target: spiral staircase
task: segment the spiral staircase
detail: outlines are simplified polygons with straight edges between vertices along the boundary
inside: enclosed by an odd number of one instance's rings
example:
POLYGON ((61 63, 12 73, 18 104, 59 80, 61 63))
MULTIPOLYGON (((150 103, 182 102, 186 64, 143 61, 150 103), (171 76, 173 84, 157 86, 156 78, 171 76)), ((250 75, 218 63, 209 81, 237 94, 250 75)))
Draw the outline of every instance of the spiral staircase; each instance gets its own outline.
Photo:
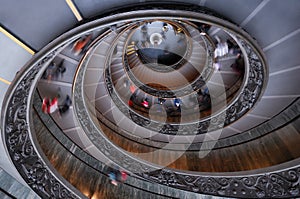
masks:
POLYGON ((299 122, 300 106, 299 95, 300 59, 298 55, 300 41, 299 16, 300 4, 297 0, 205 1, 126 1, 55 1, 43 2, 32 0, 28 2, 2 1, 0 11, 1 34, 0 39, 8 48, 0 51, 0 62, 6 66, 2 69, 1 85, 4 91, 1 113, 1 131, 0 196, 6 198, 205 198, 300 198, 300 147, 299 122), (58 98, 58 103, 61 108, 67 96, 71 96, 72 103, 66 112, 57 111, 46 115, 42 109, 43 97, 58 98), (119 169, 126 171, 128 178, 117 186, 110 183, 109 172, 119 169), (74 53, 74 47, 79 40, 88 36, 92 37, 80 53, 74 53), (53 63, 64 67, 66 72, 56 72, 49 78, 45 76, 53 63), (13 42, 12 37, 22 41, 22 48, 13 42), (17 12, 21 8, 27 12, 17 12))

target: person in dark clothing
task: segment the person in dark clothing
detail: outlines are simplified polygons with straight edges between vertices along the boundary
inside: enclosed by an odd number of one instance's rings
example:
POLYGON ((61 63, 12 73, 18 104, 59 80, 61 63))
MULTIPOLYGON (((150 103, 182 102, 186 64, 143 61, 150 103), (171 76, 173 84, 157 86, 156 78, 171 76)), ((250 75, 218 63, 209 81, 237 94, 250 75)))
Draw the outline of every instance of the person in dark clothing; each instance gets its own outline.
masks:
POLYGON ((244 74, 245 65, 244 64, 244 58, 242 54, 238 54, 236 59, 235 61, 230 67, 234 70, 241 75, 244 74))
POLYGON ((59 112, 62 114, 66 112, 68 110, 69 110, 70 105, 71 107, 72 101, 69 95, 67 95, 65 100, 62 106, 62 107, 59 108, 59 112))
POLYGON ((63 59, 57 67, 57 74, 58 72, 57 77, 59 73, 61 76, 62 77, 63 77, 63 73, 67 72, 66 71, 66 67, 64 65, 64 61, 63 59))
POLYGON ((167 100, 163 98, 158 97, 160 98, 158 98, 158 102, 160 105, 164 105, 162 104, 167 100))

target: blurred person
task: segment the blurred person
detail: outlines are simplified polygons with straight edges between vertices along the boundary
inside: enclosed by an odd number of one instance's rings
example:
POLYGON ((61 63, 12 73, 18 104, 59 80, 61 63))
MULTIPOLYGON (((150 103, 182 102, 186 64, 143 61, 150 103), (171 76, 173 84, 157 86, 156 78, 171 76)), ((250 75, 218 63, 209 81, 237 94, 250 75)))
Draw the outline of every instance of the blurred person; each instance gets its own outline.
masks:
POLYGON ((216 70, 220 71, 221 65, 219 62, 215 62, 213 65, 216 70))
POLYGON ((92 38, 92 34, 87 35, 89 36, 85 36, 76 41, 73 46, 72 50, 75 56, 78 56, 82 51, 83 53, 84 49, 91 39, 92 38))
POLYGON ((119 170, 117 177, 117 180, 120 182, 124 183, 126 181, 128 174, 123 170, 119 170))
POLYGON ((68 110, 69 110, 70 107, 72 103, 72 101, 69 95, 67 95, 63 103, 63 104, 59 109, 60 114, 62 114, 66 112, 68 110))
POLYGON ((228 45, 229 53, 233 55, 237 55, 241 53, 241 50, 238 44, 233 41, 232 41, 229 39, 226 40, 226 41, 228 45))
POLYGON ((129 107, 132 107, 133 105, 133 101, 130 99, 129 98, 128 103, 129 107))
POLYGON ((130 83, 128 79, 123 79, 123 86, 126 88, 130 86, 130 83))
POLYGON ((116 165, 109 164, 111 165, 109 165, 108 174, 111 185, 112 184, 116 186, 120 183, 124 183, 126 180, 128 175, 125 171, 121 169, 116 165))
POLYGON ((51 105, 50 104, 49 98, 45 97, 44 96, 42 103, 42 111, 45 113, 49 113, 49 109, 47 108, 51 105))
POLYGON ((216 41, 217 39, 217 43, 214 53, 214 58, 225 56, 227 53, 228 55, 229 50, 228 49, 228 45, 226 41, 225 42, 221 41, 221 39, 217 36, 215 36, 216 41))
POLYGON ((141 104, 146 108, 149 108, 149 103, 148 98, 145 98, 142 102, 141 104))
POLYGON ((115 172, 111 171, 109 174, 109 178, 111 183, 112 184, 116 186, 118 185, 118 183, 116 179, 116 175, 115 172))
POLYGON ((244 72, 245 67, 244 62, 244 58, 242 54, 238 54, 236 59, 235 61, 230 67, 239 74, 242 75, 244 72))
POLYGON ((50 81, 54 78, 52 77, 56 77, 57 70, 57 66, 55 62, 51 62, 48 66, 43 75, 43 78, 48 80, 49 81, 50 81))
POLYGON ((158 97, 158 102, 160 105, 164 105, 163 104, 166 100, 166 99, 158 97))
POLYGON ((131 93, 133 94, 134 92, 135 94, 136 88, 134 85, 130 85, 130 89, 129 87, 131 93))
POLYGON ((175 98, 174 100, 174 104, 177 108, 180 107, 181 103, 181 100, 179 98, 175 98))
POLYGON ((54 113, 57 109, 58 111, 58 101, 57 97, 52 98, 54 99, 47 98, 49 97, 45 97, 43 98, 42 107, 42 111, 45 113, 49 114, 54 113))
POLYGON ((63 73, 67 72, 66 71, 66 67, 64 65, 64 60, 63 59, 57 67, 56 73, 57 71, 58 75, 59 73, 61 77, 63 77, 63 73))

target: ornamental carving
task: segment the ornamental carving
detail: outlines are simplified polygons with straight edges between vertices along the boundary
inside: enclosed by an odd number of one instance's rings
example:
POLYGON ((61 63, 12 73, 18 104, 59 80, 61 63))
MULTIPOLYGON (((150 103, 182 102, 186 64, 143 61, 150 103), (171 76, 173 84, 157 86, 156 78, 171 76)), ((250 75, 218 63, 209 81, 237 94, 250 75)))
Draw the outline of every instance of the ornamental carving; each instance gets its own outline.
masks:
POLYGON ((60 182, 54 174, 50 171, 48 166, 44 162, 35 147, 33 146, 35 143, 30 134, 33 133, 29 125, 31 122, 27 115, 30 111, 30 107, 28 107, 28 102, 31 98, 30 88, 35 86, 35 77, 42 68, 44 64, 53 59, 56 54, 56 50, 55 50, 40 61, 28 71, 18 84, 17 84, 12 92, 12 95, 7 104, 7 111, 4 120, 4 129, 6 144, 9 154, 15 166, 23 178, 32 189, 39 195, 44 198, 80 198, 72 192, 68 187, 60 182))
MULTIPOLYGON (((250 110, 262 93, 262 89, 264 85, 265 70, 263 65, 263 61, 258 54, 246 41, 241 38, 238 38, 239 41, 244 49, 245 49, 248 62, 248 74, 246 78, 246 84, 236 100, 220 113, 208 119, 197 122, 198 128, 197 130, 198 134, 202 134, 222 128, 236 121, 250 110)), ((116 92, 114 92, 114 85, 113 85, 110 73, 110 67, 107 67, 105 71, 105 80, 107 89, 116 106, 122 111, 125 116, 130 118, 138 125, 163 134, 176 135, 194 135, 194 131, 186 131, 184 130, 194 128, 195 124, 167 124, 163 125, 156 121, 151 121, 138 113, 133 113, 133 111, 128 111, 129 107, 124 104, 116 92)), ((141 85, 139 89, 146 90, 150 95, 165 97, 175 96, 174 91, 157 91, 145 85, 141 85)), ((192 88, 197 91, 206 82, 200 77, 194 84, 192 88)), ((125 69, 127 70, 129 76, 134 76, 131 74, 125 55, 124 59, 125 69)), ((209 42, 207 42, 208 50, 213 48, 209 42)), ((184 89, 181 91, 186 94, 184 89)), ((208 51, 212 52, 213 50, 208 51)), ((208 70, 210 67, 207 67, 208 70)))
MULTIPOLYGON (((82 87, 84 67, 81 67, 78 72, 77 79, 75 80, 74 99, 75 109, 79 123, 85 132, 96 145, 100 151, 116 163, 134 173, 138 176, 153 182, 180 189, 199 193, 233 197, 254 198, 284 198, 299 197, 300 193, 300 166, 284 169, 277 171, 269 171, 264 174, 256 174, 240 176, 210 176, 193 173, 186 173, 165 169, 161 169, 140 160, 129 155, 115 146, 106 138, 95 124, 90 121, 96 120, 88 113, 84 97, 84 93, 82 87)), ((54 174, 45 163, 35 147, 35 142, 31 135, 30 122, 29 114, 31 107, 28 107, 32 94, 30 90, 35 87, 36 81, 36 76, 42 68, 44 64, 51 60, 57 53, 52 49, 52 53, 45 57, 38 63, 29 69, 19 82, 16 83, 7 102, 6 110, 3 120, 3 129, 5 136, 5 140, 8 151, 11 158, 16 167, 24 179, 32 188, 37 193, 44 198, 80 198, 57 179, 60 178, 54 174)), ((247 53, 249 64, 249 73, 247 82, 242 93, 237 100, 226 110, 226 114, 222 113, 216 118, 198 123, 197 131, 200 133, 206 132, 208 128, 208 123, 213 123, 214 128, 219 128, 222 124, 224 118, 226 126, 235 121, 248 111, 254 104, 261 94, 265 76, 264 65, 261 59, 247 42, 241 41, 247 53)), ((202 10, 197 7, 179 6, 171 5, 169 8, 181 9, 180 15, 187 17, 191 17, 187 11, 196 11, 203 14, 215 14, 208 10, 202 10)), ((163 125, 164 132, 180 134, 180 126, 173 126, 163 125)), ((166 7, 159 7, 155 12, 166 15, 166 7), (164 8, 161 13, 160 8, 164 8)), ((108 87, 109 92, 114 94, 113 87, 108 87)), ((299 113, 299 107, 292 111, 299 113)), ((111 82, 108 77, 107 84, 111 82)), ((189 129, 188 125, 183 128, 189 129)), ((149 9, 153 10, 153 5, 149 9)), ((148 9, 146 5, 144 9, 148 9)), ((140 13, 136 10, 136 14, 140 13)))
POLYGON ((182 174, 178 174, 170 170, 164 169, 155 171, 150 173, 144 174, 144 177, 149 177, 158 183, 161 183, 169 186, 180 187, 186 190, 196 192, 204 193, 214 195, 250 198, 286 198, 293 197, 299 195, 300 191, 300 169, 298 168, 293 169, 276 173, 272 173, 257 175, 241 177, 223 177, 201 176, 195 176, 182 174))
MULTIPOLYGON (((299 187, 299 174, 294 171, 288 178, 286 174, 290 169, 285 172, 274 172, 274 175, 269 175, 265 177, 264 175, 255 175, 240 177, 229 177, 209 176, 185 173, 177 172, 172 170, 160 169, 134 158, 110 144, 106 137, 100 133, 95 133, 100 130, 93 126, 86 125, 90 119, 89 114, 81 107, 78 116, 83 129, 86 129, 86 133, 90 136, 97 146, 105 146, 98 148, 116 163, 144 178, 164 185, 190 191, 206 194, 235 197, 255 198, 262 197, 268 198, 270 196, 279 198, 297 196, 299 187), (279 182, 283 179, 287 184, 286 188, 279 182), (265 191, 272 187, 274 187, 273 191, 265 191), (277 192, 276 190, 286 190, 277 192), (276 178, 273 176, 282 176, 276 178)), ((231 106, 224 112, 219 114, 208 121, 204 121, 198 124, 198 131, 206 132, 208 128, 219 128, 224 124, 224 119, 228 125, 240 117, 252 107, 256 100, 261 94, 264 71, 263 66, 260 59, 256 59, 257 55, 253 56, 255 53, 247 42, 242 45, 251 49, 247 53, 250 67, 249 74, 256 78, 250 78, 245 86, 245 90, 231 106)), ((83 79, 77 79, 76 82, 75 96, 81 96, 83 92, 80 85, 83 79)), ((163 133, 172 131, 178 135, 178 131, 182 128, 176 128, 165 125, 161 128, 165 132, 163 133)), ((111 95, 113 99, 118 97, 112 91, 111 95)), ((108 83, 111 83, 110 77, 107 77, 108 83)), ((148 126, 147 127, 152 126, 152 121, 148 126)), ((85 106, 84 103, 79 106, 85 106)), ((188 129, 188 126, 183 127, 188 129)), ((129 113, 123 113, 126 115, 129 113)))

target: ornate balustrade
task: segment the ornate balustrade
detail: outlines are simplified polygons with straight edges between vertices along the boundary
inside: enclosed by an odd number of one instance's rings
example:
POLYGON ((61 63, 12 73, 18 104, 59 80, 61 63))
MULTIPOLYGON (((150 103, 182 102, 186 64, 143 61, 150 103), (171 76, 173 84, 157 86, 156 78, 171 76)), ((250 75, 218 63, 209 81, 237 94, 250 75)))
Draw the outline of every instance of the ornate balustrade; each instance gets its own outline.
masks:
MULTIPOLYGON (((81 36, 95 30, 100 30, 108 27, 113 24, 150 18, 158 18, 204 21, 219 27, 227 27, 229 32, 236 35, 238 41, 240 42, 248 63, 245 83, 241 87, 240 94, 226 109, 207 120, 201 121, 197 124, 196 129, 192 126, 181 127, 174 125, 165 125, 159 129, 155 128, 158 132, 170 134, 192 134, 205 133, 209 130, 216 130, 234 122, 247 113, 261 97, 267 81, 267 69, 264 57, 255 41, 245 32, 233 24, 221 18, 211 11, 199 7, 179 5, 157 5, 146 4, 137 11, 137 7, 125 9, 130 12, 119 11, 104 18, 89 22, 74 29, 55 40, 38 53, 22 70, 9 89, 3 103, 2 128, 7 151, 12 161, 24 179, 36 193, 45 198, 79 198, 84 196, 74 188, 57 173, 53 169, 42 153, 35 136, 31 112, 34 92, 37 82, 48 65, 61 50, 81 36)), ((258 170, 233 173, 200 173, 188 172, 166 169, 143 161, 136 157, 125 152, 112 144, 101 132, 95 123, 99 119, 89 114, 84 97, 82 83, 84 66, 78 70, 74 85, 74 95, 73 100, 78 120, 82 128, 99 150, 117 164, 138 176, 147 180, 174 188, 199 193, 223 196, 251 198, 284 198, 300 196, 300 174, 299 159, 272 167, 258 170)), ((298 101, 289 111, 293 112, 291 119, 299 114, 299 106, 298 101)), ((140 122, 148 124, 148 120, 140 122)))

